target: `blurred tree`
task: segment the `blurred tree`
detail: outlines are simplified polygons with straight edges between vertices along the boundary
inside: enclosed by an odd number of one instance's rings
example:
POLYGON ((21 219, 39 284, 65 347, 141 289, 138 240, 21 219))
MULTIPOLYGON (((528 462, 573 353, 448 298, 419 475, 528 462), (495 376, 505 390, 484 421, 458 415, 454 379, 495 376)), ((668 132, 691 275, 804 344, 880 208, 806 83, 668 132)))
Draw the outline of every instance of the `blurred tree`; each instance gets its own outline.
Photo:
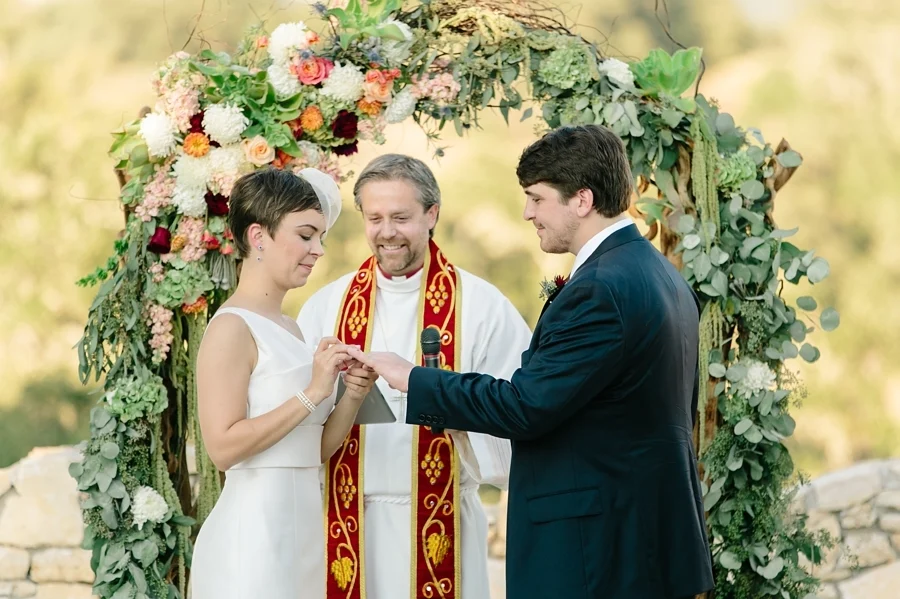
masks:
POLYGON ((37 380, 30 381, 22 388, 18 403, 13 407, 0 410, 0 468, 4 468, 24 457, 33 447, 77 444, 88 437, 89 429, 88 412, 97 399, 92 396, 80 385, 71 381, 66 375, 58 371, 48 374, 37 380))

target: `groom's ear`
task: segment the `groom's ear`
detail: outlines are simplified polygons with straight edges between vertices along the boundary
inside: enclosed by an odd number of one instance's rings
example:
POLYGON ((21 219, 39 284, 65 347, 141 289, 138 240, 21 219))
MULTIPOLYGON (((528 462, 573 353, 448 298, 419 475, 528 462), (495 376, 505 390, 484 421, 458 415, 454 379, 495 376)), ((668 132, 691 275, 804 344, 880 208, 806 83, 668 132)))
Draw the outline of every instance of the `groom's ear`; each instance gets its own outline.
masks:
POLYGON ((584 218, 594 211, 594 196, 592 191, 588 188, 582 188, 574 195, 572 199, 575 200, 575 209, 576 213, 580 218, 584 218))

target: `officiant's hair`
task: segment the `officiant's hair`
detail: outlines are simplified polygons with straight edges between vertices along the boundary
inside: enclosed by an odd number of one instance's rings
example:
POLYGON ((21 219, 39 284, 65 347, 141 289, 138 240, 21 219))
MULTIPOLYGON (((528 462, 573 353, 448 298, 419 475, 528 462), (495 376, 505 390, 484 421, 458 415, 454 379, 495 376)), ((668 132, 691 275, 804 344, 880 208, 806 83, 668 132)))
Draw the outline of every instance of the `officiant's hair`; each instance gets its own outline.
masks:
MULTIPOLYGON (((355 206, 358 210, 362 210, 361 201, 361 191, 365 184, 377 181, 388 181, 403 180, 412 185, 417 191, 417 199, 425 211, 436 205, 439 210, 441 203, 441 192, 433 172, 423 161, 407 155, 388 153, 380 156, 372 160, 363 170, 356 181, 353 189, 355 206)), ((433 237, 433 228, 429 233, 429 237, 433 237)))
POLYGON ((303 178, 287 170, 266 167, 245 175, 238 179, 232 190, 228 218, 229 227, 233 235, 233 241, 240 257, 245 258, 250 255, 250 245, 246 237, 247 231, 252 224, 259 223, 271 237, 275 233, 284 217, 288 214, 312 209, 322 213, 322 207, 312 185, 303 178))
POLYGON ((582 189, 590 189, 593 194, 593 204, 596 211, 608 218, 615 217, 629 208, 633 187, 633 179, 624 145, 620 138, 608 128, 594 125, 560 127, 548 133, 525 149, 520 158, 516 172, 521 186, 525 188, 538 183, 545 183, 560 192, 563 202, 567 201, 582 189))

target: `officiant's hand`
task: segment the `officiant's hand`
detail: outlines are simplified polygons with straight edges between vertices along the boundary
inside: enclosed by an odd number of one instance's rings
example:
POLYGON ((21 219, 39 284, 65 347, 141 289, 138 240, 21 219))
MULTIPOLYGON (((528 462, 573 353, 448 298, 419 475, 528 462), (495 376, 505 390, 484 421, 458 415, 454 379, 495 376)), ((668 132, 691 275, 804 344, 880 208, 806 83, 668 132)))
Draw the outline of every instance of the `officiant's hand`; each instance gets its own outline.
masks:
POLYGON ((351 346, 348 351, 352 357, 373 369, 379 375, 386 380, 390 387, 403 393, 408 391, 409 378, 414 365, 392 352, 376 352, 364 353, 360 349, 351 346))
POLYGON ((345 373, 343 377, 346 389, 343 397, 356 401, 362 400, 369 392, 377 379, 379 375, 371 368, 363 364, 357 360, 354 360, 345 373))

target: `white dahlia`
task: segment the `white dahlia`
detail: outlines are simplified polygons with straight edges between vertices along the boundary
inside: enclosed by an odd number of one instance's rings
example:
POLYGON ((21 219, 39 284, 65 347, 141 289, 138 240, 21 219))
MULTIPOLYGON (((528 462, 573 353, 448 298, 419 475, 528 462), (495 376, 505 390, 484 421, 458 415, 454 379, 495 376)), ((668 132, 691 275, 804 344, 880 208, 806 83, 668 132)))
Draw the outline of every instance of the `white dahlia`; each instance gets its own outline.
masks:
POLYGON ((226 196, 230 196, 233 185, 241 175, 252 170, 252 166, 247 160, 242 146, 236 145, 212 148, 209 153, 209 169, 210 176, 209 187, 212 192, 226 196))
POLYGON ((411 48, 413 44, 413 34, 411 29, 406 23, 393 19, 389 19, 383 23, 393 25, 400 29, 405 39, 404 41, 389 39, 382 39, 380 54, 391 64, 400 64, 409 57, 411 48))
POLYGON ((413 114, 416 106, 416 99, 413 94, 411 88, 405 88, 396 95, 386 109, 384 115, 386 123, 397 123, 401 122, 413 114))
POLYGON ((249 126, 250 122, 243 114, 240 108, 232 104, 223 103, 209 106, 205 111, 202 123, 204 130, 211 140, 223 145, 235 143, 239 141, 242 132, 249 126))
POLYGON ((747 369, 746 375, 741 379, 735 383, 735 393, 747 400, 758 393, 773 389, 776 382, 776 375, 765 363, 755 360, 747 360, 742 362, 747 369))
POLYGON ((210 167, 211 161, 210 156, 211 152, 204 157, 198 158, 185 154, 181 154, 174 163, 172 168, 176 179, 176 186, 187 188, 205 189, 210 176, 210 167))
POLYGON ((132 499, 131 507, 135 526, 140 530, 146 522, 159 523, 163 521, 168 513, 169 508, 165 500, 157 491, 150 487, 146 486, 141 486, 136 490, 132 499))
POLYGON ((177 128, 173 122, 167 115, 153 112, 146 115, 141 121, 139 131, 141 136, 147 144, 149 154, 151 158, 161 158, 170 155, 174 150, 176 146, 176 136, 177 128))
POLYGON ((283 23, 276 27, 269 37, 268 46, 268 54, 275 64, 286 66, 289 62, 293 53, 297 50, 306 50, 309 46, 307 28, 303 22, 295 22, 293 23, 283 23))
POLYGON ((628 64, 620 60, 613 58, 608 58, 599 65, 599 70, 614 84, 618 87, 624 89, 629 89, 634 87, 634 76, 628 64))
POLYGON ((197 218, 205 216, 207 208, 205 199, 206 191, 206 187, 200 188, 183 186, 177 183, 172 197, 171 202, 177 208, 178 212, 184 215, 197 218))
POLYGON ((337 62, 328 77, 324 82, 321 91, 322 95, 346 102, 356 102, 363 94, 364 75, 356 66, 349 63, 344 66, 337 62))
POLYGON ((301 90, 302 86, 296 76, 285 66, 274 62, 267 70, 268 78, 278 96, 286 97, 293 96, 301 90))

